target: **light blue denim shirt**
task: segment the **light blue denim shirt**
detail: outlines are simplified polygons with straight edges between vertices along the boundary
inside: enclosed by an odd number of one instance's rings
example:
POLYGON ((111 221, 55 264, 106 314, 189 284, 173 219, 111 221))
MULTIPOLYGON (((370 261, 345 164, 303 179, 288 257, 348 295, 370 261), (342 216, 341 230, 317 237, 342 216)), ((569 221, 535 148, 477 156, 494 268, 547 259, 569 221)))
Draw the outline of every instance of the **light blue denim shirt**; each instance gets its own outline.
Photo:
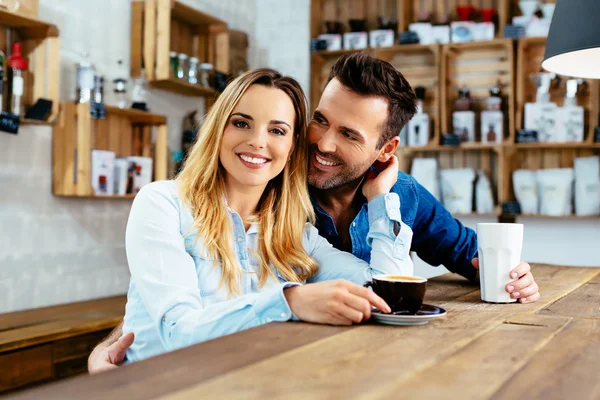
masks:
MULTIPOLYGON (((127 361, 136 361, 179 348, 274 321, 287 321, 294 318, 282 290, 299 283, 288 282, 274 269, 277 280, 269 279, 264 287, 259 287, 258 280, 259 261, 254 254, 257 250, 258 226, 253 224, 246 232, 241 216, 229 209, 234 235, 232 242, 240 266, 244 272, 241 284, 241 295, 229 297, 226 285, 219 289, 222 271, 219 264, 204 256, 202 239, 195 240, 197 232, 193 227, 193 217, 190 209, 179 197, 176 181, 161 181, 147 185, 137 194, 131 210, 126 232, 126 250, 131 276, 123 332, 135 332, 135 341, 127 351, 127 361)), ((333 248, 311 224, 306 224, 303 239, 305 250, 319 263, 319 270, 306 283, 342 278, 361 285, 377 274, 413 275, 413 264, 409 254, 412 231, 401 219, 398 194, 391 193, 374 197, 369 204, 368 215, 370 226, 367 241, 372 249, 370 265, 351 254, 333 248), (394 231, 395 221, 401 226, 398 236, 394 231)))

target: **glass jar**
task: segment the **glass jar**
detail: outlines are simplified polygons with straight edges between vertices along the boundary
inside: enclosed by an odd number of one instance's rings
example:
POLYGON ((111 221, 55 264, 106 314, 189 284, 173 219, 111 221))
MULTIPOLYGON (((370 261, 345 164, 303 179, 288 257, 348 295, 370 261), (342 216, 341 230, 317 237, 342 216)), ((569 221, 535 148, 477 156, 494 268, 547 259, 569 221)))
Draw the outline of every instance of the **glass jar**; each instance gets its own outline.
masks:
POLYGON ((209 88, 210 88, 210 77, 213 70, 213 65, 208 63, 204 63, 200 64, 200 82, 204 87, 209 88))
POLYGON ((94 84, 95 69, 92 63, 90 62, 88 53, 84 52, 81 55, 81 61, 76 66, 77 83, 76 94, 77 103, 86 103, 91 101, 94 84))
POLYGON ((189 60, 188 78, 188 82, 192 84, 197 84, 198 82, 198 77, 197 79, 198 71, 199 59, 195 57, 191 57, 189 60))
POLYGON ((179 61, 177 52, 171 51, 169 54, 170 62, 170 66, 171 72, 173 77, 177 77, 178 71, 179 61))
POLYGON ((186 54, 180 53, 178 56, 178 65, 176 77, 180 79, 186 79, 189 67, 188 66, 188 57, 186 54))

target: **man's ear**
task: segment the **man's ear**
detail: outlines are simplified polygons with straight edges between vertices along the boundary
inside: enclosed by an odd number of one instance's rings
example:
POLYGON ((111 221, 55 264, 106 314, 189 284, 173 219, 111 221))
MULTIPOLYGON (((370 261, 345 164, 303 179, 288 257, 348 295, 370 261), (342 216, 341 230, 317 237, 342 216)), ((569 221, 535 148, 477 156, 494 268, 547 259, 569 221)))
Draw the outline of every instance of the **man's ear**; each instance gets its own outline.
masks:
POLYGON ((381 150, 377 160, 384 163, 388 161, 392 157, 396 151, 400 143, 400 139, 397 135, 385 143, 381 150))

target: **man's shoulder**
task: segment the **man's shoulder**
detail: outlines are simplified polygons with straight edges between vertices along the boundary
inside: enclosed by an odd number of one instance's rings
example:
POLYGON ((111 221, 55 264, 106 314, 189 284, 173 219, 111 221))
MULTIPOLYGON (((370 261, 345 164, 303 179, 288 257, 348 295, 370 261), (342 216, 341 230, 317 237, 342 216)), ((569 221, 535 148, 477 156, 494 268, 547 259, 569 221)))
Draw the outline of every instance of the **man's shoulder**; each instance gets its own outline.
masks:
POLYGON ((402 192, 407 190, 414 191, 416 188, 416 182, 414 178, 410 175, 402 171, 398 171, 398 177, 396 182, 392 188, 392 191, 400 194, 402 192))

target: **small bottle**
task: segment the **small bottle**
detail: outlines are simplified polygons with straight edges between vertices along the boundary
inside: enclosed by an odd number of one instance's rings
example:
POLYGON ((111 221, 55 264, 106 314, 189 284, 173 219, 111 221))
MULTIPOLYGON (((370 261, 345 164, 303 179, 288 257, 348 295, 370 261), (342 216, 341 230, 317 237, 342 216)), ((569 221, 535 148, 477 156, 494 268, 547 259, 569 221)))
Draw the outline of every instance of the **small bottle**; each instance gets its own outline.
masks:
POLYGON ((91 101, 92 97, 92 93, 94 86, 95 69, 93 65, 88 59, 89 55, 84 51, 81 55, 81 61, 76 64, 77 85, 76 94, 77 103, 87 103, 91 101))
POLYGON ((199 59, 195 57, 191 57, 189 60, 188 78, 188 82, 192 84, 196 84, 198 83, 197 74, 198 76, 198 71, 199 59))
POLYGON ((179 79, 186 79, 187 81, 188 65, 188 57, 186 54, 180 53, 178 56, 178 64, 177 73, 176 77, 179 79))
POLYGON ((114 86, 114 91, 117 104, 117 107, 123 109, 127 107, 127 80, 125 77, 124 69, 122 60, 118 60, 118 73, 122 76, 113 80, 114 86))
POLYGON ((103 103, 104 99, 103 92, 104 84, 104 80, 103 76, 95 75, 94 81, 93 100, 96 103, 103 103))
POLYGON ((210 75, 213 69, 213 65, 208 63, 202 63, 200 66, 201 75, 200 76, 200 81, 203 87, 210 88, 210 75))
POLYGON ((148 111, 147 102, 147 93, 148 95, 146 74, 144 69, 142 69, 140 77, 133 79, 132 98, 132 108, 148 111))
POLYGON ((423 110, 423 102, 425 98, 426 88, 420 86, 415 88, 415 92, 417 99, 417 105, 415 114, 408 124, 408 144, 411 146, 425 146, 429 143, 430 120, 428 115, 423 110))
POLYGON ((486 100, 486 109, 481 114, 481 139, 482 143, 500 143, 503 138, 504 115, 502 111, 502 95, 499 87, 493 87, 490 91, 490 96, 486 100))
POLYGON ((169 52, 170 66, 172 77, 177 77, 179 64, 178 53, 173 51, 169 52))
POLYGON ((24 105, 22 101, 22 97, 24 92, 24 78, 23 74, 28 68, 28 63, 26 59, 22 57, 22 47, 21 43, 14 43, 12 47, 12 53, 9 59, 9 65, 11 73, 11 101, 10 112, 15 115, 24 115, 24 105))
POLYGON ((469 89, 464 87, 459 89, 459 93, 455 103, 455 110, 453 114, 453 127, 454 133, 458 136, 461 143, 468 142, 475 142, 475 114, 472 110, 473 105, 469 89))
POLYGON ((537 83, 537 91, 535 103, 525 103, 525 129, 536 131, 538 135, 538 141, 543 142, 558 142, 557 127, 557 122, 558 106, 550 101, 550 88, 555 75, 550 73, 539 73, 535 75, 537 83))
POLYGON ((556 134, 558 142, 582 142, 584 139, 584 127, 585 113, 584 108, 577 105, 577 95, 579 84, 576 79, 568 79, 566 85, 566 95, 564 101, 563 107, 558 109, 557 126, 556 134))

